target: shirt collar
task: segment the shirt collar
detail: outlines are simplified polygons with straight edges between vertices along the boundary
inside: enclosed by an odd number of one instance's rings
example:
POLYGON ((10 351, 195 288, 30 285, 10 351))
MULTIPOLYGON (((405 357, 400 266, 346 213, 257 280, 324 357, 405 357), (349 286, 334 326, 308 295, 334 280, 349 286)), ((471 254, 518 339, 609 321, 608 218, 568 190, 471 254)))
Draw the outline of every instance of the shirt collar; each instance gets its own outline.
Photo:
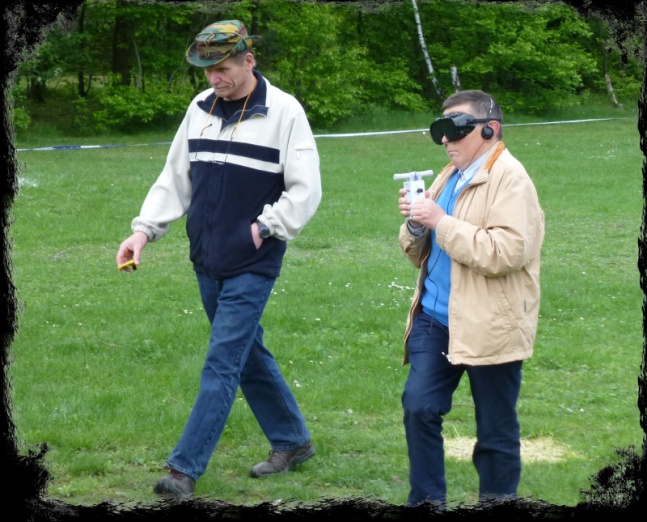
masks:
POLYGON ((487 155, 487 151, 475 161, 466 169, 461 173, 463 178, 467 181, 471 180, 474 175, 484 162, 487 155))

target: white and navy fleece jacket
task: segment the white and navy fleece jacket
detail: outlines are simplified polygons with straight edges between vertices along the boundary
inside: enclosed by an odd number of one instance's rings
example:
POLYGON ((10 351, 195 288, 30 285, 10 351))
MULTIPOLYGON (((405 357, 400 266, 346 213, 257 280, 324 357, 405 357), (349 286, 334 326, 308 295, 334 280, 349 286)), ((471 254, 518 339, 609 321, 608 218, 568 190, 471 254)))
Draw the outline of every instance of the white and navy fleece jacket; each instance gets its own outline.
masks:
POLYGON ((294 97, 271 85, 258 71, 253 70, 258 82, 248 101, 241 120, 241 110, 225 120, 220 98, 214 106, 215 94, 210 88, 193 99, 171 145, 165 166, 145 199, 139 215, 132 221, 132 230, 145 232, 150 241, 156 241, 167 232, 169 224, 187 214, 186 228, 190 243, 190 258, 196 270, 217 279, 249 272, 278 277, 288 241, 296 237, 313 215, 321 200, 321 185, 318 153, 313 135, 303 108, 294 97), (267 225, 272 234, 257 251, 253 242, 250 225, 258 219, 267 225))

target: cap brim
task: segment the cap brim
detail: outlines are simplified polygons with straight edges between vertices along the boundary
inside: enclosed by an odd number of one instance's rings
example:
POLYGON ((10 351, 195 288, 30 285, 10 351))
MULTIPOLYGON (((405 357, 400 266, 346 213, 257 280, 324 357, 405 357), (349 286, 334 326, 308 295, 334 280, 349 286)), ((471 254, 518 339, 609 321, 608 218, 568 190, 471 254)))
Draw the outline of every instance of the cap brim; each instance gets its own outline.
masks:
POLYGON ((204 68, 215 65, 234 55, 231 53, 226 53, 221 56, 215 57, 202 57, 196 50, 196 45, 194 42, 189 48, 186 53, 186 58, 189 63, 195 66, 204 68))

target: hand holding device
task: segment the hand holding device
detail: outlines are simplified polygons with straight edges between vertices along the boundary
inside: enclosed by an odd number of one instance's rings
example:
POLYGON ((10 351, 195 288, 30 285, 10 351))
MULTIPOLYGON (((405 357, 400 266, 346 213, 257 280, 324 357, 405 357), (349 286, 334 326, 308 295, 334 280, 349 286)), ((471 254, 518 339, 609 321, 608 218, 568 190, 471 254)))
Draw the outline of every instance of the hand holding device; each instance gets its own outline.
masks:
MULTIPOLYGON (((433 170, 427 170, 425 171, 415 171, 406 173, 394 174, 393 177, 394 180, 405 180, 403 186, 407 193, 405 197, 408 197, 410 201, 412 211, 416 201, 420 198, 425 198, 425 188, 424 177, 430 177, 434 174, 433 170)), ((409 215, 407 219, 412 219, 409 215)))

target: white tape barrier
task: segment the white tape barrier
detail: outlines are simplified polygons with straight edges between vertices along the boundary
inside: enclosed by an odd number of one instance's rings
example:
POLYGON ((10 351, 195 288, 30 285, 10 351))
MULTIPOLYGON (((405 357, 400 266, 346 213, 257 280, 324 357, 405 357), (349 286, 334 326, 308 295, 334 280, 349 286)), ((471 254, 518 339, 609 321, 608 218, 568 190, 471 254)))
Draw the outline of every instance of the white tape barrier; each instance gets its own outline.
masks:
MULTIPOLYGON (((87 149, 99 149, 138 146, 170 145, 172 142, 156 142, 145 144, 120 144, 98 145, 84 145, 58 146, 31 148, 16 149, 17 152, 34 151, 74 150, 87 149)), ((314 135, 315 138, 342 138, 372 136, 411 133, 426 133, 429 129, 414 129, 412 130, 386 131, 376 132, 354 133, 332 134, 324 134, 314 135)), ((561 121, 546 122, 511 124, 504 124, 503 127, 540 125, 549 125, 603 121, 626 119, 632 118, 601 118, 599 119, 569 120, 561 121)))

